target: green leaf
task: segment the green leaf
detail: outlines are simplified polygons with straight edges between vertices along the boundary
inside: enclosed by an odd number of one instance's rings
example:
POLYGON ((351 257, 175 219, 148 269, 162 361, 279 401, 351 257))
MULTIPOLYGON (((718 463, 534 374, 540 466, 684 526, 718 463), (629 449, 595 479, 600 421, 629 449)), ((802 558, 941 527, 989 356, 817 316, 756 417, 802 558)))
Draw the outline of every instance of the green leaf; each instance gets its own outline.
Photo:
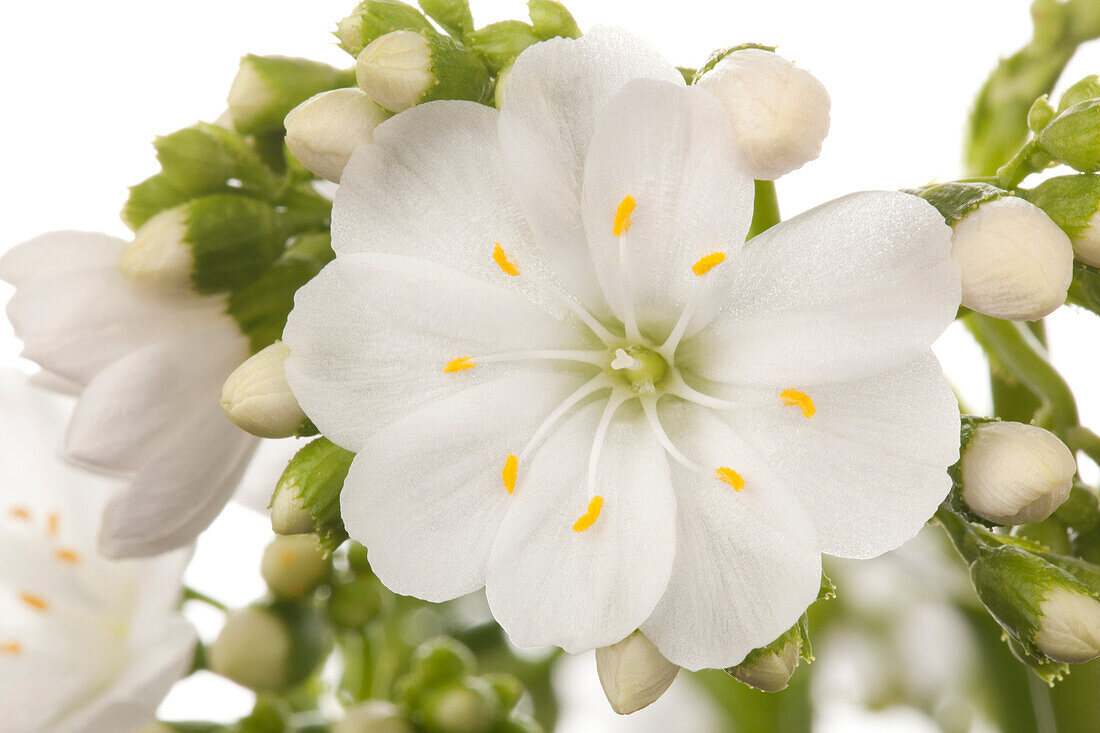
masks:
POLYGON ((184 241, 190 244, 194 260, 192 283, 197 292, 208 294, 237 290, 251 283, 277 260, 285 242, 285 234, 279 224, 275 208, 269 204, 244 196, 228 194, 218 194, 193 200, 187 204, 184 241))
POLYGON ((419 0, 419 4, 424 13, 434 20, 451 35, 460 40, 464 39, 474 28, 473 21, 468 0, 419 0))
POLYGON ((483 58, 491 71, 495 74, 510 65, 523 50, 540 40, 532 26, 517 20, 509 20, 492 24, 471 32, 467 37, 467 44, 483 58))

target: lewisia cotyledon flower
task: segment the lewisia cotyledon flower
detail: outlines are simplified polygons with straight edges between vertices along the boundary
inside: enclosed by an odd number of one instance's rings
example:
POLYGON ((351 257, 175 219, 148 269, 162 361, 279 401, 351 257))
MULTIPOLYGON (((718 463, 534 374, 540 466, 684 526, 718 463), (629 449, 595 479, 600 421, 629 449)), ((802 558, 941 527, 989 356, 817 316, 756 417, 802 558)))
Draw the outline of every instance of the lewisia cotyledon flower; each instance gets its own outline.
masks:
POLYGON ((226 311, 224 299, 185 293, 154 292, 125 278, 117 266, 127 243, 102 234, 55 231, 17 246, 0 258, 0 277, 17 287, 6 311, 25 347, 22 355, 43 367, 39 379, 51 387, 80 397, 66 436, 65 452, 71 460, 92 468, 125 476, 129 479, 105 509, 100 548, 110 556, 146 556, 188 544, 219 514, 238 484, 258 441, 228 421, 217 402, 225 379, 248 355, 248 342, 226 311))
POLYGON ((868 558, 897 546, 917 532, 950 488, 946 468, 958 459, 958 408, 929 346, 952 319, 959 304, 959 273, 950 256, 950 231, 933 207, 907 194, 859 193, 809 211, 745 243, 753 206, 753 185, 722 104, 702 89, 686 87, 678 71, 643 44, 613 29, 534 45, 514 63, 501 112, 469 102, 435 102, 414 108, 377 127, 375 143, 359 148, 344 173, 334 208, 334 262, 300 292, 283 338, 291 350, 285 373, 304 410, 330 439, 357 454, 342 492, 342 516, 351 535, 366 544, 373 569, 392 590, 432 600, 450 599, 485 586, 492 612, 517 645, 553 644, 573 652, 616 643, 638 628, 674 663, 691 668, 730 666, 787 630, 819 592, 821 553, 868 558))
POLYGON ((176 608, 181 594, 181 575, 191 552, 185 548, 146 560, 110 561, 96 553, 96 525, 111 482, 74 470, 48 454, 60 437, 65 415, 59 400, 29 388, 20 374, 0 372, 0 424, 4 438, 0 443, 0 706, 4 710, 0 729, 22 733, 129 733, 153 720, 155 709, 171 686, 187 672, 193 659, 197 635, 176 608))

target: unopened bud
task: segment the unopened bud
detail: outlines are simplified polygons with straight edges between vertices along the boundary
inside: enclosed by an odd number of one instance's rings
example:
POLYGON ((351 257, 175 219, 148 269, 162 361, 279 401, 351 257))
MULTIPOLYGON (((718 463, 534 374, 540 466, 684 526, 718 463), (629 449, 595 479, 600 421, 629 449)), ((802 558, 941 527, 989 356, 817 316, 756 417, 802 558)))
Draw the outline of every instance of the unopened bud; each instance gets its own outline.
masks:
POLYGON ((789 641, 776 648, 769 646, 753 650, 740 665, 727 670, 727 673, 739 681, 761 691, 772 693, 781 691, 786 688, 800 660, 800 652, 796 641, 789 641))
POLYGON ((235 130, 252 135, 282 131, 285 116, 301 102, 323 91, 349 86, 353 81, 349 73, 321 63, 299 58, 246 55, 241 61, 239 70, 230 89, 227 102, 235 130))
POLYGON ((227 291, 252 281, 275 261, 285 240, 275 208, 269 204, 246 196, 227 194, 216 194, 196 199, 153 216, 138 229, 134 240, 122 254, 117 266, 127 278, 152 289, 170 292, 182 292, 191 289, 203 294, 213 294, 227 291))
POLYGON ((343 169, 357 147, 372 141, 375 128, 390 115, 359 89, 340 89, 320 93, 297 106, 286 117, 286 144, 297 159, 309 170, 322 178, 339 184, 343 169))
POLYGON ((366 0, 359 4, 353 12, 339 22, 336 34, 341 48, 355 57, 368 45, 380 36, 398 30, 420 31, 431 26, 419 10, 399 0, 366 0))
POLYGON ((698 77, 697 85, 720 99, 729 115, 742 150, 756 179, 774 180, 817 158, 829 128, 830 99, 823 85, 812 75, 771 51, 760 48, 745 48, 728 53, 698 77))
POLYGON ((218 637, 208 652, 211 670, 257 692, 282 690, 309 676, 322 658, 325 646, 324 627, 314 609, 304 604, 278 602, 250 606, 230 613, 218 637))
POLYGON ((666 659, 649 639, 638 630, 623 640, 610 646, 596 649, 597 672, 608 702, 614 711, 621 715, 631 714, 655 702, 669 688, 679 672, 679 667, 666 659))
POLYGON ((963 501, 975 514, 995 524, 1006 525, 1027 524, 1044 520, 1066 500, 1071 490, 1076 467, 1072 452, 1053 434, 1041 428, 1014 422, 990 422, 975 427, 962 453, 960 467, 963 501))
POLYGON ((1027 119, 1028 128, 1034 132, 1038 132, 1050 122, 1056 114, 1048 99, 1047 95, 1041 95, 1032 105, 1028 112, 1027 119))
POLYGON ((225 414, 240 428, 256 436, 266 438, 285 438, 299 434, 307 422, 307 418, 290 389, 285 376, 285 362, 290 352, 283 342, 277 341, 252 356, 233 371, 224 383, 220 403, 225 414))
POLYGON ((1065 301, 1073 272, 1073 249, 1068 237, 1042 210, 1019 197, 1003 196, 983 203, 955 223, 952 241, 952 257, 961 268, 962 304, 970 309, 997 318, 1012 320, 1036 320, 1050 314, 1065 301))
POLYGON ((505 90, 512 67, 511 64, 500 71, 495 80, 494 93, 494 105, 498 110, 502 108, 505 90))
POLYGON ((1071 239, 1075 257, 1078 261, 1093 267, 1100 267, 1100 174, 1080 174, 1071 176, 1062 176, 1049 179, 1024 194, 1030 202, 1043 209, 1054 222, 1058 224, 1071 239))
POLYGON ((397 706, 387 700, 369 700, 346 709, 344 719, 332 724, 331 733, 415 733, 415 729, 397 706))
POLYGON ((487 100, 491 91, 491 80, 485 66, 475 54, 452 39, 429 28, 419 32, 398 30, 379 37, 362 50, 356 61, 356 78, 360 88, 373 100, 387 110, 396 113, 428 101, 443 99, 461 99, 481 102, 487 100))
POLYGON ((1094 172, 1100 170, 1100 99, 1087 99, 1071 106, 1057 116, 1038 133, 1037 139, 1043 150, 1054 159, 1082 172, 1094 172))
POLYGON ((297 535, 277 536, 265 549, 261 563, 261 574, 271 591, 278 597, 290 599, 302 598, 312 593, 330 575, 331 563, 323 550, 319 545, 315 536, 307 534, 297 535))
POLYGON ((357 576, 350 579, 333 583, 327 603, 329 618, 336 627, 349 629, 361 629, 377 615, 384 602, 383 590, 378 580, 371 576, 357 576))
POLYGON ((340 513, 340 494, 354 455, 324 438, 318 438, 300 449, 291 460, 277 483, 272 502, 272 529, 279 534, 301 534, 306 522, 302 510, 311 517, 311 526, 304 531, 316 532, 326 550, 333 550, 348 537, 340 513))
POLYGON ((499 714, 495 695, 487 684, 478 678, 468 677, 460 681, 444 685, 425 694, 420 711, 423 718, 425 729, 431 733, 490 733, 499 714))
POLYGON ((1037 649, 1053 660, 1069 663, 1083 663, 1100 656, 1100 600, 1084 592, 1062 586, 1052 588, 1045 600, 1039 605, 1040 619, 1039 626, 1033 641, 1037 649))

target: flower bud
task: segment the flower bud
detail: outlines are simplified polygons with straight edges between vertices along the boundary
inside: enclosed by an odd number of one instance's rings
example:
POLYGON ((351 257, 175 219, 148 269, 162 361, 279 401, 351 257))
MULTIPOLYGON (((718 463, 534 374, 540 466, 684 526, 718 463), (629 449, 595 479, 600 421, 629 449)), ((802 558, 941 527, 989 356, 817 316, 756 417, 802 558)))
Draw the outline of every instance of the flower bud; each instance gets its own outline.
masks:
POLYGON ((431 733, 490 733, 499 714, 495 695, 487 684, 478 678, 468 677, 462 680, 444 685, 427 693, 420 707, 425 729, 431 733))
POLYGON ((358 146, 372 141, 374 128, 390 115, 358 89, 339 89, 318 94, 294 108, 285 118, 286 143, 292 153, 311 172, 332 182, 339 183, 342 172, 353 152, 358 146))
POLYGON ((1056 114, 1048 99, 1048 96, 1044 94, 1037 99, 1028 111, 1027 120, 1028 128, 1034 132, 1038 132, 1050 122, 1056 114))
POLYGON ((1069 496, 1076 468, 1072 452, 1053 434, 1041 428, 1014 422, 990 422, 976 426, 964 448, 960 462, 962 497, 967 506, 977 515, 995 524, 1014 525, 1038 522, 1050 516, 1069 496))
POLYGON ((607 699, 614 711, 621 715, 631 714, 653 703, 669 688, 676 677, 680 668, 666 659, 649 639, 641 631, 637 631, 614 645, 596 649, 596 663, 598 675, 607 699))
POLYGON ((1070 237, 1076 259, 1089 266, 1100 267, 1100 175, 1090 174, 1071 175, 1050 178, 1024 194, 1029 201, 1043 209, 1052 220, 1070 237))
POLYGON ((393 31, 400 30, 421 31, 431 26, 419 10, 399 0, 366 0, 359 4, 353 12, 339 22, 336 34, 341 48, 355 57, 368 45, 380 36, 393 31))
POLYGON ((358 576, 347 580, 343 580, 332 584, 331 592, 327 601, 327 608, 330 620, 336 627, 349 629, 361 629, 377 615, 384 602, 383 591, 379 581, 371 576, 358 576))
POLYGON ((1073 272, 1073 249, 1068 236, 1040 209, 1018 197, 1005 196, 982 203, 955 223, 952 241, 952 258, 960 265, 962 284, 962 304, 970 309, 997 318, 1012 320, 1036 320, 1049 314, 1065 301, 1073 272))
POLYGON ((265 202, 242 195, 217 194, 195 199, 154 215, 137 230, 134 240, 123 253, 117 266, 127 278, 151 289, 180 293, 190 289, 202 294, 214 294, 234 289, 254 280, 274 262, 283 247, 285 236, 274 207, 265 202))
POLYGON ((800 651, 796 640, 791 640, 776 647, 771 645, 753 650, 740 665, 727 670, 728 674, 744 684, 764 692, 774 693, 786 689, 791 678, 800 661, 800 651))
POLYGON ((240 428, 256 436, 266 438, 284 438, 299 434, 307 419, 287 383, 285 373, 285 362, 290 352, 283 342, 277 341, 252 356, 233 371, 224 383, 220 403, 225 414, 240 428))
POLYGON ((298 58, 247 55, 241 59, 239 71, 230 88, 227 104, 235 129, 242 133, 252 135, 282 132, 285 116, 301 102, 323 91, 349 86, 353 82, 350 74, 322 63, 298 58))
POLYGON ((506 85, 513 65, 509 65, 500 71, 495 80, 494 93, 494 105, 499 111, 502 107, 506 85))
POLYGON ((368 700, 346 710, 344 719, 333 724, 330 733, 415 733, 413 726, 392 702, 381 700, 368 700))
POLYGON ((1054 660, 1069 663, 1083 663, 1100 656, 1100 600, 1090 594, 1058 585, 1052 589, 1047 597, 1039 606, 1040 620, 1033 642, 1040 652, 1054 660))
POLYGON ((307 534, 277 536, 265 549, 261 563, 261 574, 269 588, 276 596, 289 599, 302 598, 312 593, 330 575, 331 567, 329 559, 319 545, 315 536, 307 534))
POLYGON ((207 653, 213 671, 255 691, 278 691, 298 683, 310 675, 323 657, 326 644, 325 629, 316 611, 310 605, 282 602, 253 605, 230 613, 218 637, 207 653))
POLYGON ((272 502, 272 529, 279 534, 300 534, 304 532, 316 532, 325 550, 333 550, 348 537, 340 513, 340 494, 354 455, 324 438, 318 438, 300 449, 291 460, 277 483, 272 502), (303 511, 311 517, 309 529, 304 529, 307 523, 303 511))
POLYGON ((356 79, 361 89, 373 100, 387 110, 397 113, 421 103, 439 99, 461 99, 481 102, 487 100, 491 92, 491 80, 487 69, 477 55, 457 42, 430 29, 419 31, 400 30, 385 34, 367 45, 359 55, 356 64, 356 79))
POLYGON ((1042 149, 1053 158, 1081 172, 1092 172, 1100 170, 1100 99, 1087 99, 1073 105, 1058 115, 1038 133, 1037 140, 1042 149))
POLYGON ((801 167, 818 156, 829 127, 830 100, 824 86, 813 76, 772 51, 759 48, 743 48, 722 56, 698 77, 697 85, 716 96, 726 108, 743 152, 756 179, 773 180, 801 167))

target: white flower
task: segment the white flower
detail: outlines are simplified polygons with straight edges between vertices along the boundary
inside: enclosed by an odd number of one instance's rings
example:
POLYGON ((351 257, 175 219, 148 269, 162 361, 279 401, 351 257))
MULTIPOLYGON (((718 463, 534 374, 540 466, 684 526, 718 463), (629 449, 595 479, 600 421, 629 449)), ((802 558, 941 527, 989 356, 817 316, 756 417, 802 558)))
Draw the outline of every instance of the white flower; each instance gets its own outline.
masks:
POLYGON ((0 376, 0 422, 4 438, 0 446, 0 705, 5 713, 0 728, 21 733, 130 733, 150 721, 159 702, 173 684, 187 672, 194 656, 196 633, 176 609, 181 590, 180 579, 190 553, 185 549, 147 560, 110 561, 95 553, 96 523, 109 483, 80 473, 48 457, 64 422, 59 402, 29 388, 20 377, 8 371, 0 376))
POLYGON ((1064 302, 1072 279, 1073 249, 1069 238, 1041 209, 1018 197, 1004 196, 983 204, 954 224, 952 256, 960 266, 962 274, 962 304, 971 309, 998 318, 1013 320, 1036 320, 1050 314, 1064 302))
POLYGON ((281 342, 277 341, 253 355, 232 372, 223 385, 220 403, 225 413, 234 423, 251 434, 269 438, 292 437, 302 426, 306 418, 286 382, 284 364, 290 350, 281 342))
POLYGON ((715 95, 723 104, 731 120, 743 153, 755 178, 774 180, 817 158, 829 128, 830 99, 824 86, 813 76, 777 54, 763 49, 749 48, 731 52, 700 78, 698 86, 715 95))
POLYGON ((154 554, 190 543, 218 515, 235 488, 258 441, 228 421, 217 403, 223 381, 248 356, 248 343, 224 308, 224 299, 147 290, 124 277, 117 265, 127 243, 106 235, 57 231, 19 245, 0 258, 0 277, 17 287, 6 312, 25 346, 23 356, 39 364, 52 385, 80 396, 66 436, 65 452, 75 463, 127 477, 127 482, 106 507, 101 534, 101 551, 112 557, 154 554))
POLYGON ((647 706, 658 699, 674 681, 680 668, 664 658, 653 644, 640 632, 635 632, 619 643, 597 649, 595 655, 598 675, 607 698, 613 710, 620 714, 630 714, 647 706))
POLYGON ((338 183, 343 169, 355 148, 372 140, 374 128, 390 115, 359 89, 339 89, 322 93, 310 98, 291 111, 285 119, 287 146, 306 168, 325 179, 338 183))
POLYGON ((1082 663, 1100 656, 1100 599, 1056 584, 1048 593, 1046 599, 1040 604, 1038 629, 1034 638, 1034 644, 1043 654, 1055 660, 1073 664, 1082 663))
POLYGON ((788 630, 819 593, 821 552, 866 558, 896 547, 919 530, 951 486, 945 470, 958 458, 958 405, 928 347, 954 317, 959 301, 958 267, 949 258, 950 231, 934 208, 913 196, 886 192, 856 194, 809 211, 744 244, 752 213, 753 184, 722 106, 644 44, 612 28, 531 46, 513 65, 501 111, 465 102, 432 102, 379 125, 373 144, 359 148, 346 169, 333 212, 335 260, 300 292, 285 331, 287 379, 304 410, 330 440, 357 453, 340 499, 350 535, 367 544, 373 569, 392 590, 432 600, 450 599, 485 586, 491 611, 520 646, 553 644, 574 652, 614 644, 640 628, 670 662, 690 669, 731 666, 788 630))
POLYGON ((401 112, 416 104, 430 88, 434 80, 432 72, 432 55, 426 38, 415 31, 397 30, 379 37, 366 46, 356 58, 356 80, 361 89, 380 106, 392 112, 401 112))
POLYGON ((996 422, 978 426, 962 455, 961 470, 964 501, 974 513, 992 522, 1003 525, 1027 524, 1044 520, 1068 498, 1077 468, 1073 454, 1066 445, 1053 434, 1039 427, 1012 422, 996 422))

